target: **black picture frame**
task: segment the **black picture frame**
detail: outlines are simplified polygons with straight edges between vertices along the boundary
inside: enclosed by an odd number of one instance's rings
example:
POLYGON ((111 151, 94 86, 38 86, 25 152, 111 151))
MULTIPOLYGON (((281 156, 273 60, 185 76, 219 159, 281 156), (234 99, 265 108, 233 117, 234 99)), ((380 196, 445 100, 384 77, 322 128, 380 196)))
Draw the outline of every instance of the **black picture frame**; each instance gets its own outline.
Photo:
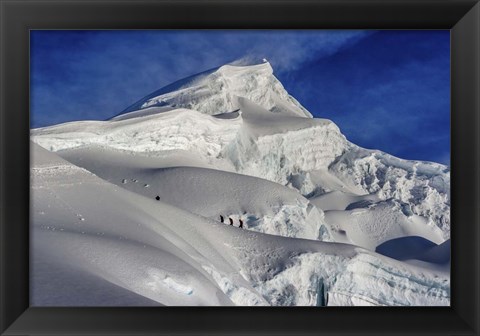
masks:
POLYGON ((0 136, 0 240, 0 331, 2 335, 258 335, 382 334, 437 335, 479 335, 479 237, 480 105, 480 5, 478 1, 448 0, 399 1, 395 0, 374 1, 354 0, 321 1, 317 0, 244 1, 192 0, 163 1, 153 0, 83 0, 0 0, 1 45, 0 136), (29 299, 29 37, 29 29, 451 29, 451 130, 452 134, 451 151, 452 256, 451 307, 427 307, 415 308, 393 307, 283 308, 214 307, 100 308, 29 308, 29 299))

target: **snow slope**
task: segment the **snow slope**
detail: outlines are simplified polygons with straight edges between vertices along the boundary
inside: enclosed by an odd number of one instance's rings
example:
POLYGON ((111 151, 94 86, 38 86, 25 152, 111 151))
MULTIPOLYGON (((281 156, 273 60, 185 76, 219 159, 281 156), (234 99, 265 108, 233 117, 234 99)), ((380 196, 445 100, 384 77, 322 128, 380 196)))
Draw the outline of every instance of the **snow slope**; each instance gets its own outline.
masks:
MULTIPOLYGON (((353 246, 269 235, 230 226, 191 213, 163 202, 149 198, 116 186, 79 167, 64 161, 53 154, 33 144, 32 195, 32 262, 33 268, 32 305, 76 305, 86 302, 90 305, 123 304, 144 305, 153 301, 167 305, 315 305, 319 296, 327 293, 317 293, 319 280, 330 288, 330 304, 342 304, 345 296, 354 301, 360 299, 356 291, 370 292, 375 285, 390 282, 391 286, 410 286, 414 292, 410 298, 419 304, 448 304, 448 278, 443 271, 421 271, 406 264, 399 275, 378 276, 379 270, 388 267, 394 268, 398 266, 396 261, 353 246), (342 289, 340 298, 337 282, 347 270, 363 265, 365 257, 371 263, 370 270, 354 281, 356 287, 342 289), (135 301, 131 296, 117 297, 119 288, 142 299, 135 301), (52 264, 62 278, 53 277, 45 263, 52 264), (78 275, 91 280, 85 283, 78 281, 78 275), (102 293, 98 296, 91 296, 92 291, 102 293)), ((410 304, 401 292, 393 292, 388 301, 369 293, 378 305, 386 305, 397 300, 399 304, 410 304)))
POLYGON ((306 198, 289 188, 260 178, 200 167, 163 167, 164 162, 158 159, 154 164, 151 159, 129 153, 107 150, 99 147, 95 148, 62 151, 61 155, 72 163, 85 168, 111 183, 151 199, 159 195, 162 201, 206 218, 219 221, 222 214, 226 224, 231 217, 235 226, 239 226, 239 219, 243 220, 245 227, 251 230, 290 237, 317 239, 323 222, 323 211, 314 207, 306 198), (135 163, 134 166, 125 165, 125 161, 135 163))
POLYGON ((32 130, 32 246, 34 251, 32 279, 32 303, 38 305, 323 305, 449 305, 449 252, 450 216, 449 169, 441 164, 401 160, 382 152, 360 148, 348 141, 332 121, 314 118, 288 93, 273 75, 272 67, 267 62, 246 66, 226 65, 172 84, 144 98, 111 120, 74 122, 32 130))

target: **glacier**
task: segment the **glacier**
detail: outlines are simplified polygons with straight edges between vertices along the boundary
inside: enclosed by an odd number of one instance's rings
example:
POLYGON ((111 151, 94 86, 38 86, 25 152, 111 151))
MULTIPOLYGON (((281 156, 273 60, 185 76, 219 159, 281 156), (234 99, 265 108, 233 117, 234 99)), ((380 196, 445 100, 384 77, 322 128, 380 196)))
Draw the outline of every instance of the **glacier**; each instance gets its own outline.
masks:
POLYGON ((362 148, 350 142, 332 121, 313 117, 284 87, 274 75, 271 65, 267 61, 255 64, 239 65, 228 64, 176 82, 147 96, 107 121, 78 121, 31 130, 31 218, 32 246, 31 303, 36 306, 175 305, 301 305, 448 306, 450 302, 450 172, 448 167, 437 163, 404 160, 380 151, 362 148))

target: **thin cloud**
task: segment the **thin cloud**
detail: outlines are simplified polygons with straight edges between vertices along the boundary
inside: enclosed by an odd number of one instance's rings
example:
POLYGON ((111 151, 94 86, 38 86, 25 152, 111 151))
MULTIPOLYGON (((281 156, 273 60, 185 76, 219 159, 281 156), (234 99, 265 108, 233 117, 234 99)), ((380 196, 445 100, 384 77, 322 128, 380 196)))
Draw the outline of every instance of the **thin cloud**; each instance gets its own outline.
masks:
POLYGON ((94 112, 98 119, 105 119, 121 110, 143 96, 171 82, 198 72, 227 63, 246 56, 268 58, 277 72, 288 71, 297 68, 314 57, 331 54, 353 41, 360 39, 368 33, 361 31, 302 31, 298 32, 284 31, 248 31, 244 32, 228 31, 88 31, 33 31, 32 36, 32 76, 33 84, 49 94, 33 94, 34 116, 35 126, 42 126, 57 122, 58 118, 50 119, 46 109, 59 108, 70 113, 64 115, 65 120, 78 119, 88 113, 91 117, 94 112), (105 97, 110 98, 110 106, 106 106, 105 97))

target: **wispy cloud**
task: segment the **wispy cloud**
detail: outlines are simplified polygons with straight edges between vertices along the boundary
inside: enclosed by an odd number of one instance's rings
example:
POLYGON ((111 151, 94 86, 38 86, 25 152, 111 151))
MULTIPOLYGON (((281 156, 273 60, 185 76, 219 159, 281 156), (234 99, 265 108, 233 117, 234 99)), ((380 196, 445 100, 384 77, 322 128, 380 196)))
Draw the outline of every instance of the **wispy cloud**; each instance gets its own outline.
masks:
POLYGON ((277 72, 290 71, 315 58, 329 55, 367 35, 365 31, 32 31, 33 126, 43 126, 63 120, 77 120, 87 117, 93 119, 105 119, 117 113, 138 99, 157 89, 174 81, 201 71, 227 63, 243 57, 267 58, 277 72), (63 111, 61 116, 51 114, 55 110, 63 111))

